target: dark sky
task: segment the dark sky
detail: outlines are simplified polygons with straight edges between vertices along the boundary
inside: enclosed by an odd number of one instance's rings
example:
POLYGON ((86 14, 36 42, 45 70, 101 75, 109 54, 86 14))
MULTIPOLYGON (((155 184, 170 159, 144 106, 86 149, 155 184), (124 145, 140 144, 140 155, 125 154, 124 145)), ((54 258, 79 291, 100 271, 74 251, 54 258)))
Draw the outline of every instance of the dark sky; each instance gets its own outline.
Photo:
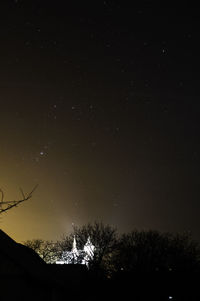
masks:
POLYGON ((197 29, 199 17, 197 9, 189 4, 180 3, 171 5, 154 1, 139 1, 138 5, 131 5, 125 1, 77 1, 1 0, 0 6, 0 186, 5 194, 5 200, 20 198, 19 186, 28 192, 37 184, 39 185, 32 199, 1 217, 0 227, 18 241, 35 238, 59 239, 62 234, 72 230, 72 223, 80 225, 97 220, 116 226, 122 232, 134 229, 153 229, 176 232, 191 231, 195 238, 200 238, 200 193, 199 160, 200 153, 199 132, 200 128, 199 77, 199 33, 197 29))

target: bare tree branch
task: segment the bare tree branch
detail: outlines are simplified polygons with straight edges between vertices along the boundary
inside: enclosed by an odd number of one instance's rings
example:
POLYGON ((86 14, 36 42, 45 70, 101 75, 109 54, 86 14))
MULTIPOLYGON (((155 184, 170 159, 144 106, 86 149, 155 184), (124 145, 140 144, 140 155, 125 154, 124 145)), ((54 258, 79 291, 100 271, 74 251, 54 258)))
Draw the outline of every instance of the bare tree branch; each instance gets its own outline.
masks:
POLYGON ((37 184, 32 190, 31 192, 26 195, 28 196, 26 196, 21 188, 20 189, 23 198, 19 200, 15 201, 3 201, 4 199, 4 194, 1 188, 0 191, 0 192, 2 196, 1 195, 0 208, 0 214, 4 213, 5 212, 6 212, 14 207, 16 207, 21 203, 28 200, 32 197, 33 192, 35 191, 38 186, 37 184))

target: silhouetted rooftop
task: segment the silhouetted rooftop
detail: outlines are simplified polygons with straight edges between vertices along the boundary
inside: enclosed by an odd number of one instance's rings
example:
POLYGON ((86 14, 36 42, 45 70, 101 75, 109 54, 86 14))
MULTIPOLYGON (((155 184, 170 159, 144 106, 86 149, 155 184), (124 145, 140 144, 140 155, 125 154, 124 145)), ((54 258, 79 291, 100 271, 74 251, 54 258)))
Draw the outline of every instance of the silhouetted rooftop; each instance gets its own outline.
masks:
POLYGON ((36 276, 41 278, 45 272, 46 263, 40 258, 38 254, 31 249, 21 244, 16 242, 0 229, 0 275, 10 275, 14 274, 19 273, 20 275, 25 274, 32 276, 36 276))

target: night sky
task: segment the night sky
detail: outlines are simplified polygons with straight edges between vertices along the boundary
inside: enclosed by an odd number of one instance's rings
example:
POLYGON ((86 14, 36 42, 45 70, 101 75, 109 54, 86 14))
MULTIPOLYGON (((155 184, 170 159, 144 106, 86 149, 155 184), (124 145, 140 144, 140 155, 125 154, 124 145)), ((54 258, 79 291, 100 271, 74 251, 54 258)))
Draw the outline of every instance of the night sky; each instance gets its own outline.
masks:
POLYGON ((200 129, 199 74, 199 34, 197 27, 199 16, 196 8, 184 3, 170 5, 166 2, 140 1, 138 5, 123 1, 79 1, 1 0, 0 5, 0 187, 4 190, 5 200, 21 199, 20 188, 29 193, 35 185, 40 184, 31 199, 1 216, 0 227, 19 242, 32 238, 57 239, 64 233, 71 232, 73 223, 78 226, 97 220, 117 227, 120 232, 126 232, 135 228, 147 230, 152 229, 175 232, 191 231, 194 238, 200 239, 200 181, 199 170, 200 150, 199 133, 200 129))

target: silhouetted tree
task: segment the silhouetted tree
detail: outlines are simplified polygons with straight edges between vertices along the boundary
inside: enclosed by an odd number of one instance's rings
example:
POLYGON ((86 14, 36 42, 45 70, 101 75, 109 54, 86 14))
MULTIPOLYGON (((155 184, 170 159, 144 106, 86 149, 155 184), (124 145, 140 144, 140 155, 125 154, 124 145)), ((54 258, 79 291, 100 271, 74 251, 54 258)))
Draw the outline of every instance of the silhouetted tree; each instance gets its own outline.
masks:
POLYGON ((51 241, 39 239, 34 239, 32 240, 28 240, 23 243, 26 246, 32 249, 47 263, 55 263, 57 259, 57 249, 55 243, 54 243, 51 241))
POLYGON ((77 243, 77 248, 82 250, 87 240, 89 236, 91 241, 95 247, 93 260, 89 262, 90 269, 100 270, 103 271, 108 270, 110 265, 111 255, 113 251, 117 244, 117 234, 116 229, 109 225, 104 225, 103 223, 95 222, 93 224, 89 223, 81 227, 74 226, 73 233, 65 237, 58 243, 61 251, 67 251, 71 250, 74 237, 75 236, 77 243))
POLYGON ((139 231, 135 230, 130 233, 122 235, 115 253, 112 256, 114 271, 139 272, 174 271, 191 271, 198 270, 199 268, 200 251, 198 243, 192 240, 190 235, 186 234, 181 234, 161 233, 157 231, 139 231))
POLYGON ((175 271, 181 272, 185 271, 187 272, 200 271, 200 246, 198 242, 192 239, 191 234, 187 233, 183 233, 181 234, 176 234, 172 235, 170 241, 168 251, 168 265, 170 270, 175 271))
POLYGON ((31 192, 27 194, 24 194, 23 190, 21 188, 20 190, 22 195, 22 199, 15 201, 16 200, 12 201, 4 201, 4 193, 2 189, 0 189, 1 200, 0 201, 0 214, 1 214, 8 211, 9 210, 13 208, 18 206, 21 203, 30 199, 31 198, 33 193, 37 187, 36 185, 31 192))

